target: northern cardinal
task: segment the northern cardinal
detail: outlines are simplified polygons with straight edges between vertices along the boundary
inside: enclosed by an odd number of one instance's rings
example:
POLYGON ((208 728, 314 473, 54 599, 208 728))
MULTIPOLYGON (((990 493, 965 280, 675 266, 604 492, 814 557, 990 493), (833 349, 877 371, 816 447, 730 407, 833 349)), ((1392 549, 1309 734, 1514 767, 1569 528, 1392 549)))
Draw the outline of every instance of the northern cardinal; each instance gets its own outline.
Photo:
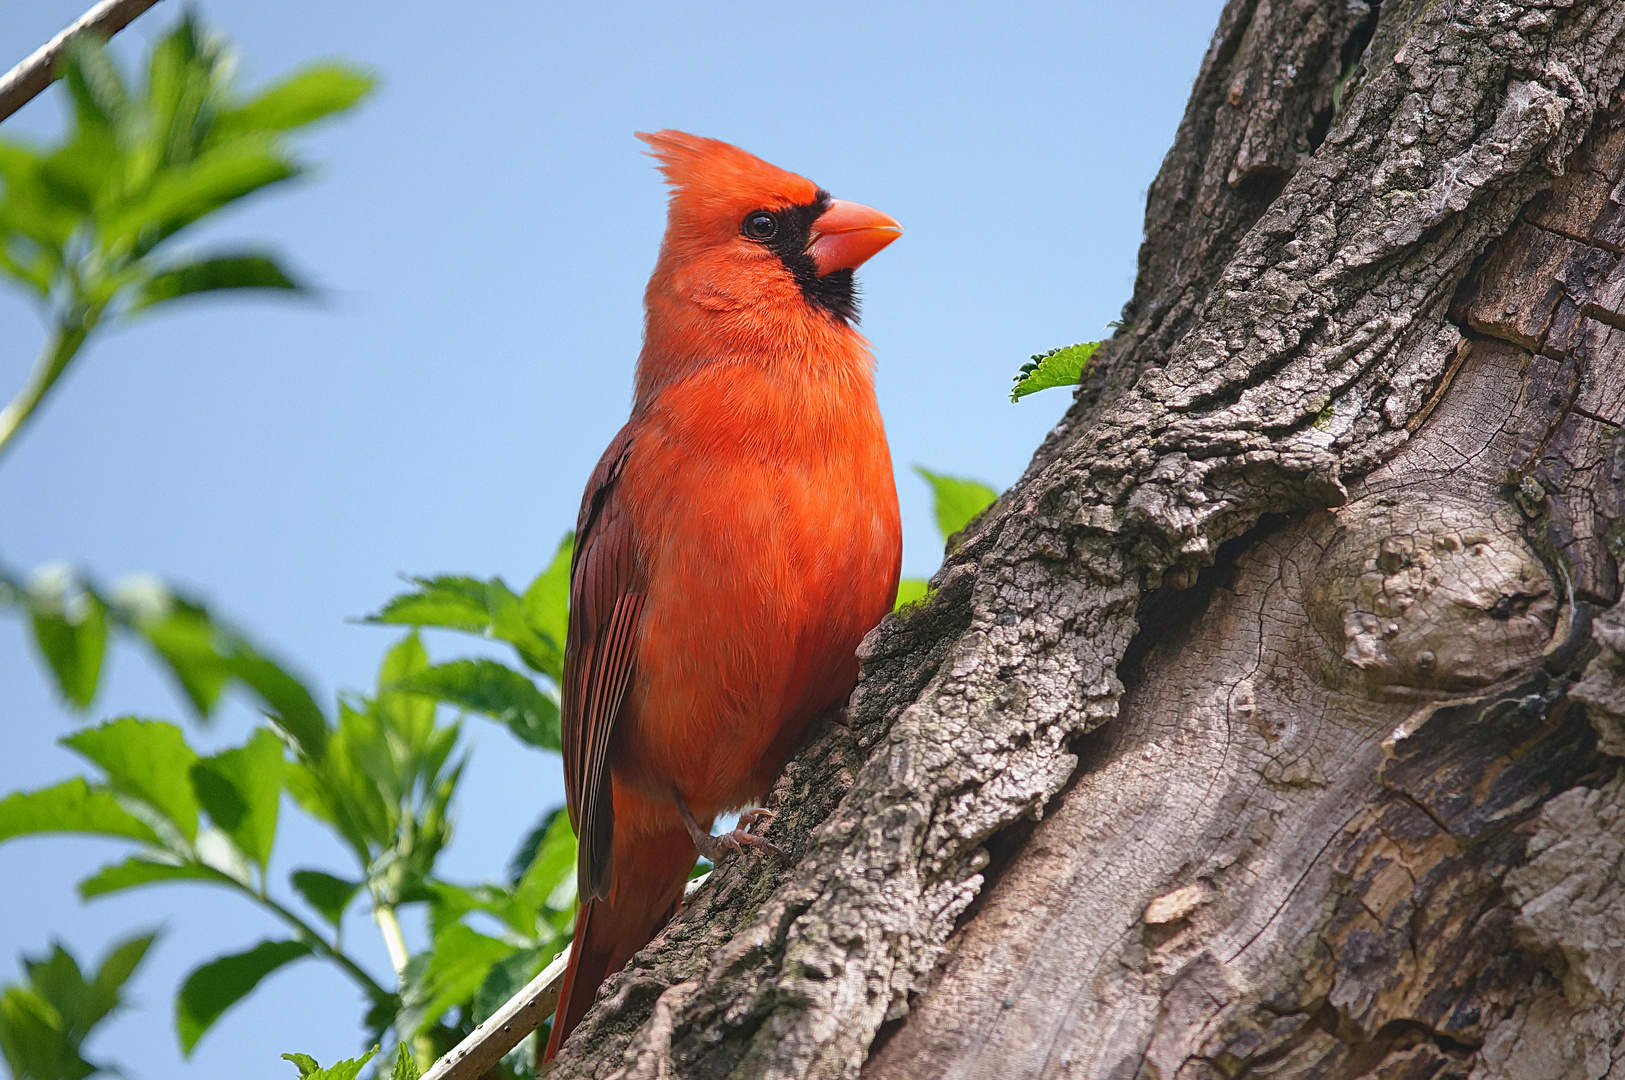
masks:
POLYGON ((545 1059, 551 1059, 587 1010, 603 980, 651 940, 675 910, 697 857, 771 846, 747 830, 765 811, 742 815, 742 827, 718 838, 709 834, 716 814, 758 802, 814 717, 845 702, 859 673, 855 648, 895 603, 902 540, 893 471, 873 385, 873 359, 859 331, 853 270, 901 235, 896 220, 871 208, 833 199, 815 184, 720 141, 667 130, 641 134, 671 187, 667 231, 645 296, 646 324, 630 419, 609 446, 588 482, 577 520, 562 698, 567 809, 579 839, 577 874, 580 905, 571 955, 545 1059))

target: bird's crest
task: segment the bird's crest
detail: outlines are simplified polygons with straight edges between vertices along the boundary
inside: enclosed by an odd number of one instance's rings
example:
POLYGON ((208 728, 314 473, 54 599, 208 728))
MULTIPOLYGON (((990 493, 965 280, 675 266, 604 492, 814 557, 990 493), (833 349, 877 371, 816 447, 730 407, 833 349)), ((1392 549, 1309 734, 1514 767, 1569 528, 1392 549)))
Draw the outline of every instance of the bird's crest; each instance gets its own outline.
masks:
POLYGON ((672 190, 673 209, 687 208, 699 211, 762 207, 809 205, 819 200, 820 190, 816 184, 798 175, 779 168, 731 144, 670 129, 635 135, 650 146, 650 152, 672 190))

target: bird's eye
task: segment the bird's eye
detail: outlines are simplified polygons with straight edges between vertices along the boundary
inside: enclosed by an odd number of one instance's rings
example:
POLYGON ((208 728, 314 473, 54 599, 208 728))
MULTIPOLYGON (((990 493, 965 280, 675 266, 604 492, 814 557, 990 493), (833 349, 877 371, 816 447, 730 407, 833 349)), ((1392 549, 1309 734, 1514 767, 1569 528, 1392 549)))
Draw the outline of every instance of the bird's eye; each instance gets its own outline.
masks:
POLYGON ((764 240, 772 238, 777 232, 779 223, 775 215, 764 211, 757 211, 749 214, 744 220, 742 228, 745 235, 753 239, 764 240))

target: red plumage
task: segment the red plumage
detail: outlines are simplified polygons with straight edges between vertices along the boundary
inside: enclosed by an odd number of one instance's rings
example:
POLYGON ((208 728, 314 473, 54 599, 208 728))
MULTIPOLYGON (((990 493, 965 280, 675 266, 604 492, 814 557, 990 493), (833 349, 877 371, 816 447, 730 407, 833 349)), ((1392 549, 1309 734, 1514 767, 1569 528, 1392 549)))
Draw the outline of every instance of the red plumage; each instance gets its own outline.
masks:
POLYGON ((654 936, 675 909, 698 852, 677 802, 707 831, 717 814, 758 801, 814 716, 843 703, 857 678, 856 645, 893 605, 902 543, 892 468, 874 391, 869 345, 853 326, 852 270, 901 233, 895 222, 875 210, 834 200, 810 182, 718 141, 665 130, 644 138, 672 187, 667 232, 646 295, 646 328, 631 418, 612 443, 589 481, 578 520, 562 700, 567 801, 577 836, 581 912, 547 1057, 551 1058, 592 1002, 597 986, 654 936))

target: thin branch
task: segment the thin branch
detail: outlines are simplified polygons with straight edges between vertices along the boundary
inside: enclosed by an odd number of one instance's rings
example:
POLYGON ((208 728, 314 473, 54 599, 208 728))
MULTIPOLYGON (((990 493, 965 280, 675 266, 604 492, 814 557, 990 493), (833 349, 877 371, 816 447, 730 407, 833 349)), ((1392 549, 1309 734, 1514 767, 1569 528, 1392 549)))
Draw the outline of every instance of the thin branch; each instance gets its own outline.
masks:
POLYGON ((0 78, 0 122, 10 116, 47 87, 56 77, 57 62, 67 43, 75 35, 88 31, 110 38, 159 0, 102 0, 85 14, 0 78))
MULTIPOLYGON (((558 1003, 571 948, 562 952, 536 977, 443 1057, 423 1076, 421 1080, 477 1080, 554 1012, 558 1003)), ((704 884, 710 875, 706 873, 690 881, 683 892, 685 902, 704 884)))
POLYGON ((570 951, 566 948, 544 970, 452 1050, 438 1060, 422 1080, 473 1080, 481 1076, 553 1013, 557 1006, 570 951))
POLYGON ((374 1002, 389 998, 391 994, 356 962, 333 943, 329 943, 306 921, 267 894, 262 894, 234 879, 233 884, 246 896, 265 907, 295 930, 318 955, 327 956, 340 966, 374 1002))
POLYGON ((99 318, 100 311, 87 311, 66 319, 53 330, 51 337, 24 386, 4 408, 0 408, 0 455, 4 452, 75 356, 99 318))

